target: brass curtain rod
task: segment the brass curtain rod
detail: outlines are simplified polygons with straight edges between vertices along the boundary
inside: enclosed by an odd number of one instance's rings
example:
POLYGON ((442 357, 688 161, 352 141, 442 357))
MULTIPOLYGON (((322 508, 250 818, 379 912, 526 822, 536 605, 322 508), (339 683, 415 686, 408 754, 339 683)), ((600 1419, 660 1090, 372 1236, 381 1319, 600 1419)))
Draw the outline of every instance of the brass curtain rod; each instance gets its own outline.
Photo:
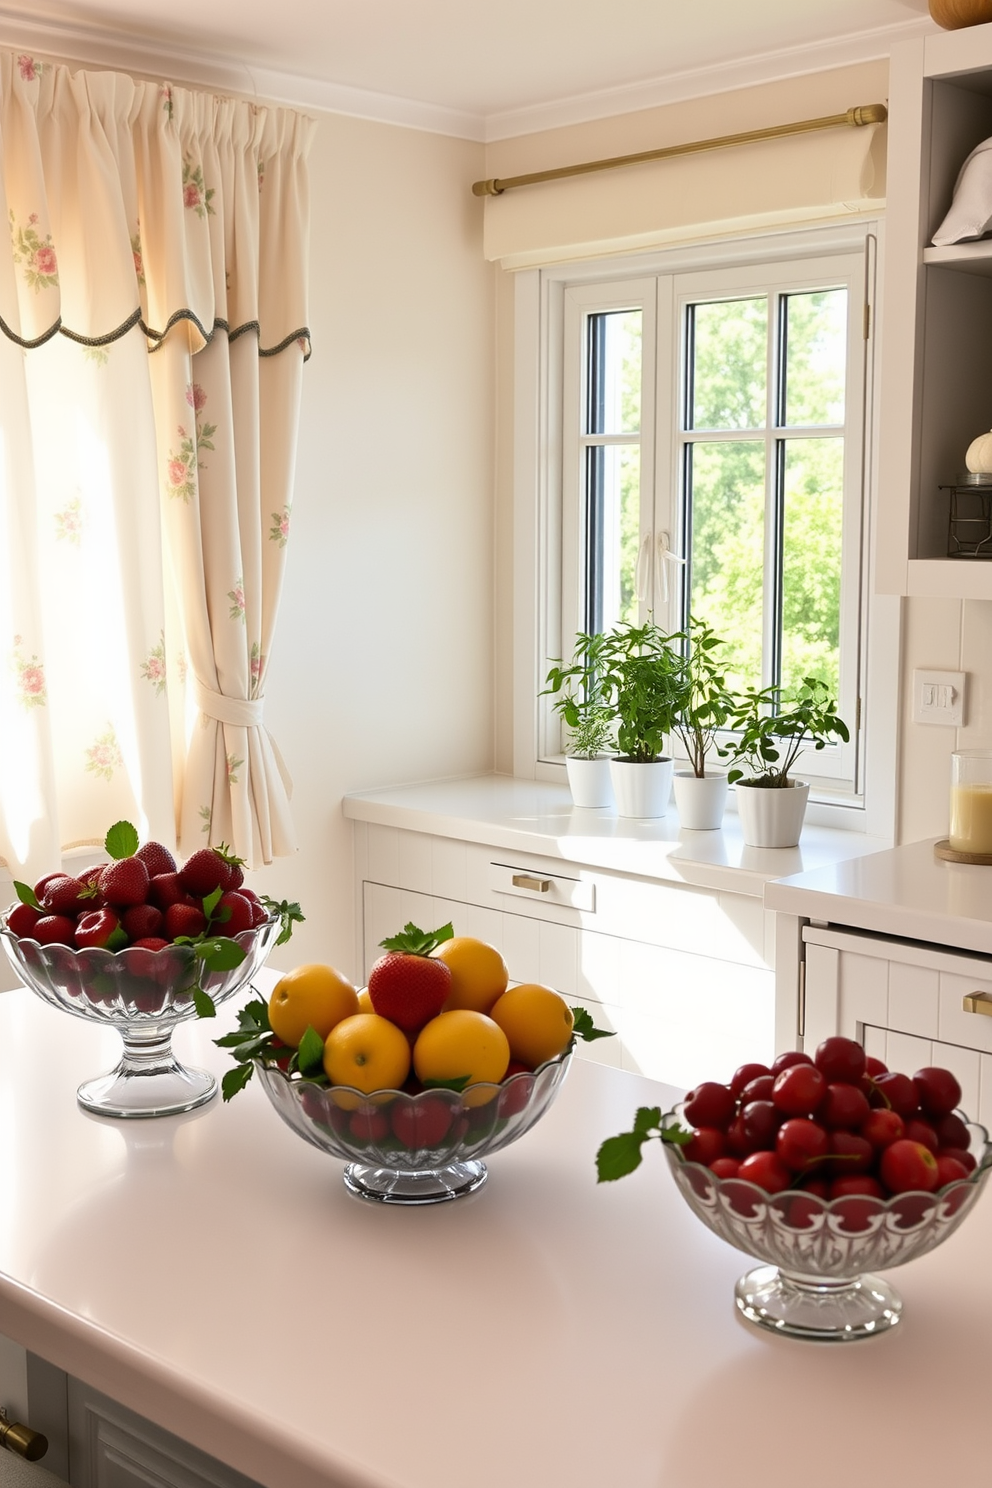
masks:
POLYGON ((688 143, 505 178, 495 178, 473 182, 472 191, 477 196, 497 196, 518 187, 655 160, 842 126, 858 127, 885 122, 888 110, 882 103, 851 108, 843 113, 688 143))

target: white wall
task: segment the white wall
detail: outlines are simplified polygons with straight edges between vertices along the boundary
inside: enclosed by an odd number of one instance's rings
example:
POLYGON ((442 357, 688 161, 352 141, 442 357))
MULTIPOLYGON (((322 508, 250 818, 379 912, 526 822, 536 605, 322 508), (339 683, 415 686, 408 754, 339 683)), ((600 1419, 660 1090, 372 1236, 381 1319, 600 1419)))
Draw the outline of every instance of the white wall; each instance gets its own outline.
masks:
POLYGON ((482 261, 482 206, 469 187, 485 168, 481 145, 335 115, 321 116, 310 159, 313 200, 310 301, 313 357, 306 367, 296 489, 286 584, 267 691, 267 723, 294 777, 293 809, 301 852, 251 876, 255 888, 301 901, 308 918, 291 943, 271 958, 276 967, 323 959, 357 975, 350 828, 340 809, 344 792, 396 782, 485 771, 493 766, 493 269, 482 261))

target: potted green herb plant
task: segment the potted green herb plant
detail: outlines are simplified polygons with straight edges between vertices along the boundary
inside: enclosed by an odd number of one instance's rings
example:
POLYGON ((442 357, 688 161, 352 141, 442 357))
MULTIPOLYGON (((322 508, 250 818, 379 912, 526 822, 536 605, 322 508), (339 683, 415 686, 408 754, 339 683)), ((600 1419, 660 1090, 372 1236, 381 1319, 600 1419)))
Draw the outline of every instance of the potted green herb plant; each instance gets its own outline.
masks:
POLYGON ((691 830, 713 830, 720 827, 726 804, 728 788, 727 772, 710 764, 711 752, 718 752, 717 732, 727 726, 737 701, 728 688, 718 653, 725 645, 704 622, 691 618, 679 702, 672 730, 682 744, 688 757, 689 767, 674 773, 674 792, 681 826, 691 830))
POLYGON ((744 692, 732 719, 732 726, 740 731, 727 780, 736 785, 737 804, 745 844, 757 847, 790 847, 799 843, 810 784, 792 778, 790 773, 800 753, 807 749, 822 750, 833 740, 849 741, 849 728, 838 715, 828 685, 818 678, 807 677, 789 694, 777 686, 744 692))
POLYGON ((571 665, 554 660, 546 679, 548 685, 542 695, 554 695, 553 708, 561 718, 566 734, 564 741, 566 772, 574 804, 581 808, 612 807, 615 801, 608 762, 613 740, 613 711, 603 698, 599 658, 604 636, 581 633, 576 636, 571 665))
POLYGON ((643 625, 621 624, 603 637, 598 654, 602 692, 616 719, 617 756, 609 763, 619 815, 634 817, 661 817, 667 813, 671 790, 672 760, 665 752, 666 737, 672 733, 683 689, 684 661, 676 643, 681 637, 667 635, 650 620, 643 625))

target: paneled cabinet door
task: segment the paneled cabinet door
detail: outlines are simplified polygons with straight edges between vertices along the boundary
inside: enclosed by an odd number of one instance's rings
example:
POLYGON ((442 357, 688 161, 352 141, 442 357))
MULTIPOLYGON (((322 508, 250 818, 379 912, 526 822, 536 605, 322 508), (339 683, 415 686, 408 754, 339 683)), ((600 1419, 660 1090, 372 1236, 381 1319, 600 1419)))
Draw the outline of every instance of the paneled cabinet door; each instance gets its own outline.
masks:
POLYGON ((992 1131, 992 1018, 965 1010, 965 999, 976 994, 992 1003, 992 961, 932 945, 919 945, 810 926, 804 932, 805 951, 804 1048, 811 1053, 824 1037, 837 1033, 862 1041, 867 1052, 883 1060, 890 1068, 909 1073, 930 1064, 951 1069, 962 1087, 962 1108, 992 1131))
POLYGON ((71 1488, 259 1488, 254 1482, 80 1382, 70 1377, 68 1381, 69 1459, 71 1488))

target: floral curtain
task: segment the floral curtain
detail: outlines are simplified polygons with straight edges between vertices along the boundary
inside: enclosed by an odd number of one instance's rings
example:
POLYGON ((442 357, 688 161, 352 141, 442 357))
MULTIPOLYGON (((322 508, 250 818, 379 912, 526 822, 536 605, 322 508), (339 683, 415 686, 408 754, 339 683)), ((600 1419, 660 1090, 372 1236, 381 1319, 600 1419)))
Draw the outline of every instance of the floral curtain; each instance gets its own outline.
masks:
POLYGON ((108 824, 124 815, 184 853, 225 840, 254 866, 295 849, 286 771, 263 722, 263 700, 289 532, 302 367, 309 352, 307 321, 308 149, 313 123, 297 114, 99 72, 72 72, 22 55, 0 54, 0 204, 10 224, 10 253, 0 252, 0 854, 19 877, 47 871, 70 846, 101 842, 108 824))

